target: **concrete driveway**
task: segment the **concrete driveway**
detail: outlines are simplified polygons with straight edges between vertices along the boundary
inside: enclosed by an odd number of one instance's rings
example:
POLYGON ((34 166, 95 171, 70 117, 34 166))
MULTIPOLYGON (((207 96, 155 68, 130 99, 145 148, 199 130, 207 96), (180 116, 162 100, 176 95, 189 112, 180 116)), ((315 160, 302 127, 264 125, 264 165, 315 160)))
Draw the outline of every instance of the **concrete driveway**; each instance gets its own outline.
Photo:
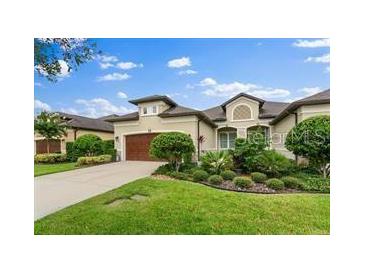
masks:
POLYGON ((162 162, 138 161, 126 161, 79 169, 76 170, 35 177, 35 220, 45 216, 66 207, 84 200, 91 197, 111 190, 136 179, 150 175, 162 162))

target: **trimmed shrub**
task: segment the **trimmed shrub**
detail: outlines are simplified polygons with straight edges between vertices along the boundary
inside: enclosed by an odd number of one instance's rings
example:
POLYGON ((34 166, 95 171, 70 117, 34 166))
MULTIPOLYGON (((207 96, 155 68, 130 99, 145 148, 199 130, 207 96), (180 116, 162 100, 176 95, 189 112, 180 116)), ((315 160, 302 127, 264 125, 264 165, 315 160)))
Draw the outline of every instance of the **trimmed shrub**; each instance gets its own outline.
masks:
POLYGON ((298 124, 293 128, 291 129, 286 138, 285 147, 296 155, 307 158, 311 164, 315 166, 319 170, 325 179, 328 176, 330 171, 330 116, 322 115, 324 116, 317 116, 306 119, 298 124))
POLYGON ((73 147, 74 142, 66 142, 66 150, 67 160, 73 162, 77 161, 77 158, 81 156, 81 155, 79 156, 75 155, 74 145, 73 147))
MULTIPOLYGON (((80 149, 79 148, 78 146, 74 146, 75 142, 67 142, 66 145, 66 152, 68 161, 75 162, 80 157, 87 156, 84 150, 80 149)), ((116 161, 116 149, 114 149, 114 140, 101 140, 100 143, 100 151, 97 151, 97 155, 111 155, 112 157, 112 161, 116 161)), ((83 137, 84 136, 80 136, 79 138, 83 137)))
POLYGON ((267 150, 253 158, 250 164, 250 169, 259 171, 264 173, 270 176, 277 177, 281 176, 281 175, 290 173, 293 168, 293 163, 287 158, 274 150, 267 150))
POLYGON ((67 157, 66 154, 56 153, 52 153, 50 154, 36 154, 34 157, 34 162, 37 163, 56 163, 65 162, 67 161, 67 157))
POLYGON ((302 181, 302 185, 300 185, 300 189, 307 191, 314 191, 318 192, 329 193, 330 191, 330 179, 321 177, 319 175, 315 175, 302 173, 300 174, 296 174, 302 181))
POLYGON ((276 190, 280 190, 284 189, 284 182, 278 179, 277 179, 274 178, 270 179, 266 181, 266 185, 270 188, 276 190))
POLYGON ((218 185, 222 183, 223 181, 223 180, 222 176, 218 175, 211 175, 208 179, 208 180, 211 184, 218 185))
POLYGON ((220 174, 223 178, 225 180, 232 180, 236 177, 236 173, 230 170, 226 170, 224 171, 220 174))
POLYGON ((101 155, 99 156, 93 156, 79 157, 76 164, 78 166, 82 166, 95 165, 107 163, 112 161, 112 156, 110 155, 101 155))
POLYGON ((251 177, 254 182, 259 183, 264 183, 267 179, 267 175, 263 173, 257 172, 253 172, 252 174, 251 172, 251 177))
POLYGON ((286 188, 290 188, 294 189, 301 188, 302 182, 297 178, 289 176, 285 176, 287 177, 283 177, 279 180, 283 181, 286 188))
POLYGON ((102 143, 102 154, 105 155, 111 155, 112 157, 112 161, 115 161, 116 159, 116 155, 117 153, 115 148, 114 147, 114 140, 103 140, 102 143))
POLYGON ((170 165, 172 164, 166 164, 159 166, 153 173, 153 174, 157 174, 166 175, 170 172, 174 171, 174 168, 170 165))
POLYGON ((103 146, 101 138, 93 134, 87 134, 81 136, 77 138, 73 145, 74 154, 78 157, 83 156, 94 156, 101 155, 103 151, 102 146, 103 146))
POLYGON ((187 174, 182 172, 170 171, 172 172, 168 172, 167 175, 176 179, 181 180, 190 180, 190 178, 189 174, 187 174))
POLYGON ((248 188, 252 186, 253 185, 253 181, 251 179, 242 177, 236 177, 233 179, 233 183, 238 187, 243 188, 248 188))
POLYGON ((175 167, 175 171, 179 171, 180 167, 183 157, 187 154, 191 154, 195 152, 195 149, 192 138, 188 135, 183 133, 177 132, 170 132, 166 133, 163 133, 156 136, 152 141, 150 145, 149 154, 153 157, 159 159, 164 159, 168 161, 172 165, 175 167))
POLYGON ((196 170, 195 172, 194 170, 193 176, 193 180, 197 182, 206 181, 208 179, 209 175, 206 171, 202 170, 196 170))

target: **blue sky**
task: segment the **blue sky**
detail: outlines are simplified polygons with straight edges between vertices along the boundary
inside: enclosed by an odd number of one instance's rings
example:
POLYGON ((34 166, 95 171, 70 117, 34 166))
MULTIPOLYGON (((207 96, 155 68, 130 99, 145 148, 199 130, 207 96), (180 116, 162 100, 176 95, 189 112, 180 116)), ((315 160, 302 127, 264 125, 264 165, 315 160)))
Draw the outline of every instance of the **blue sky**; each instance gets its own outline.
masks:
POLYGON ((99 117, 113 113, 124 114, 135 110, 135 106, 127 102, 131 99, 156 94, 168 95, 179 104, 198 109, 205 109, 220 104, 241 91, 267 100, 289 102, 328 88, 330 84, 329 55, 329 39, 315 39, 299 38, 297 39, 94 39, 102 53, 91 62, 81 65, 78 70, 68 73, 65 64, 60 64, 65 70, 60 74, 58 83, 50 82, 35 73, 35 113, 42 109, 67 112, 92 117, 99 117))

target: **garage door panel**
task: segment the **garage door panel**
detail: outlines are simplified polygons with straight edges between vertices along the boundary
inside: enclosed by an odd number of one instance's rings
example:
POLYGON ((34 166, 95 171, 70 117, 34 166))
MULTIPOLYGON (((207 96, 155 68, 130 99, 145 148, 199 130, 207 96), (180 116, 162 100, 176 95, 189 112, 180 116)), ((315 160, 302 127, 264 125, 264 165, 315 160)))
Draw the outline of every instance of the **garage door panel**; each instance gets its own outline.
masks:
POLYGON ((148 161, 152 161, 156 159, 152 159, 149 155, 149 150, 150 144, 153 138, 159 134, 155 133, 152 133, 150 134, 146 134, 130 135, 126 136, 126 160, 133 160, 148 161))

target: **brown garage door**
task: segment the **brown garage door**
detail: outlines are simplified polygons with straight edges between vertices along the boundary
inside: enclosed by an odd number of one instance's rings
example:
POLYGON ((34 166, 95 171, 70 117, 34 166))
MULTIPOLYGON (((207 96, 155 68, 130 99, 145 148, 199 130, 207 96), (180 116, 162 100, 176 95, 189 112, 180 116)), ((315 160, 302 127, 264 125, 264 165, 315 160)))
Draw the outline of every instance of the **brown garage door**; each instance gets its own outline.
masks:
MULTIPOLYGON (((49 143, 49 152, 52 153, 57 153, 61 152, 61 145, 60 140, 50 140, 49 143)), ((37 140, 36 143, 36 153, 38 154, 42 154, 47 153, 47 144, 46 140, 37 140)))
POLYGON ((149 147, 151 142, 154 137, 158 135, 157 133, 153 133, 149 134, 145 134, 131 135, 126 136, 126 160, 152 161, 153 159, 150 158, 149 153, 149 147))

